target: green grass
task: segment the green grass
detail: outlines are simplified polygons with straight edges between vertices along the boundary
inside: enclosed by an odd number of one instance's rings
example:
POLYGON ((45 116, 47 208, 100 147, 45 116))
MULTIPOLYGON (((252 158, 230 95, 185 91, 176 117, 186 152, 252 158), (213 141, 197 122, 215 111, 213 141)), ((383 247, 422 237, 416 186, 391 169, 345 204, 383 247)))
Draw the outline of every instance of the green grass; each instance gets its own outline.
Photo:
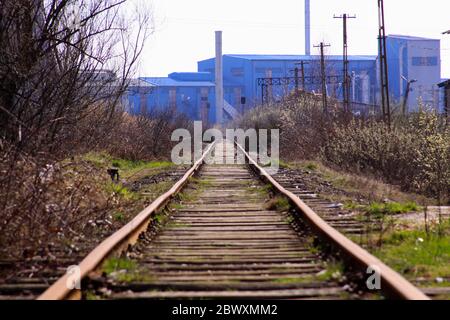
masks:
POLYGON ((429 277, 433 278, 440 277, 448 277, 450 274, 450 222, 446 222, 441 226, 442 234, 439 236, 436 225, 435 229, 430 231, 429 235, 423 230, 408 230, 393 232, 387 235, 383 241, 383 246, 374 252, 380 259, 401 273, 413 277, 429 277))
POLYGON ((277 278, 272 280, 273 283, 286 284, 304 283, 311 282, 313 278, 312 276, 306 276, 302 277, 283 277, 277 278))
POLYGON ((213 180, 211 179, 202 178, 190 177, 189 180, 189 182, 201 187, 211 186, 210 185, 212 184, 213 180))
POLYGON ((88 300, 97 300, 101 299, 92 291, 90 290, 85 293, 85 299, 88 300))
POLYGON ((396 202, 382 203, 375 202, 367 206, 365 210, 368 213, 375 216, 378 216, 386 214, 389 215, 394 215, 412 212, 416 212, 420 210, 420 208, 417 204, 413 202, 401 203, 396 202))
POLYGON ((338 280, 343 276, 344 272, 344 266, 342 262, 329 262, 324 272, 320 272, 320 273, 315 275, 316 280, 325 281, 338 280))
POLYGON ((149 275, 140 271, 136 262, 132 260, 124 258, 110 258, 103 263, 102 270, 106 275, 113 277, 116 281, 123 282, 150 282, 154 279, 149 275))
POLYGON ((136 270, 137 266, 136 262, 132 260, 124 258, 109 258, 104 262, 102 267, 102 271, 108 275, 112 274, 111 273, 119 271, 119 270, 134 271, 136 270))
POLYGON ((147 169, 161 169, 168 168, 174 166, 174 164, 170 162, 164 161, 138 161, 123 159, 115 158, 107 153, 103 152, 92 152, 85 154, 82 158, 87 161, 92 163, 95 166, 99 168, 106 168, 112 166, 117 168, 121 170, 121 176, 128 177, 133 175, 142 170, 147 169))
POLYGON ((162 212, 159 212, 154 215, 153 220, 157 222, 158 224, 162 224, 166 221, 167 221, 168 218, 169 217, 162 212))
POLYGON ((318 170, 318 165, 316 163, 310 162, 311 163, 307 163, 304 165, 304 169, 305 168, 311 171, 315 171, 318 170))
POLYGON ((124 220, 125 218, 125 217, 124 213, 120 212, 117 212, 113 214, 113 219, 116 221, 120 222, 124 220))
POLYGON ((266 184, 263 186, 256 185, 250 186, 249 186, 245 188, 247 192, 251 193, 255 192, 263 196, 268 196, 274 190, 272 185, 270 184, 266 184))
POLYGON ((139 193, 148 193, 156 195, 161 195, 168 191, 174 184, 174 182, 170 181, 160 181, 162 182, 154 183, 144 186, 141 190, 140 188, 139 193))
POLYGON ((109 193, 113 193, 126 200, 132 200, 136 199, 137 195, 136 194, 125 187, 120 183, 116 184, 116 183, 111 182, 107 184, 105 190, 109 193))

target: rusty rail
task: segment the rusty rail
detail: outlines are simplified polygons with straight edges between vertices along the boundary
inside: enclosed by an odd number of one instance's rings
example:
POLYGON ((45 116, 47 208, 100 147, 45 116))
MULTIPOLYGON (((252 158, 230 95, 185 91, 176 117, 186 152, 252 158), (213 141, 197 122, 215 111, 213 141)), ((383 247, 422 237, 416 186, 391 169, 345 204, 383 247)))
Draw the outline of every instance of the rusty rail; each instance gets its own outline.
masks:
POLYGON ((398 273, 393 270, 378 259, 339 232, 328 224, 298 197, 283 187, 256 162, 240 145, 236 144, 248 160, 250 165, 259 172, 259 174, 277 190, 281 194, 287 197, 290 201, 298 210, 304 220, 328 243, 339 250, 345 257, 348 260, 362 269, 364 274, 369 267, 376 267, 380 275, 382 291, 389 296, 396 299, 413 300, 431 300, 427 296, 398 273))
MULTIPOLYGON (((155 212, 162 207, 185 186, 188 181, 201 166, 203 162, 212 149, 215 143, 211 143, 202 156, 185 174, 178 182, 173 185, 171 189, 159 197, 149 206, 142 211, 131 221, 105 240, 86 256, 78 266, 80 269, 80 279, 85 278, 89 273, 93 271, 112 253, 121 252, 127 249, 129 245, 133 245, 137 240, 140 234, 146 230, 155 212)), ((60 278, 39 297, 38 300, 76 300, 81 299, 81 290, 75 289, 70 289, 71 275, 66 274, 60 278)))

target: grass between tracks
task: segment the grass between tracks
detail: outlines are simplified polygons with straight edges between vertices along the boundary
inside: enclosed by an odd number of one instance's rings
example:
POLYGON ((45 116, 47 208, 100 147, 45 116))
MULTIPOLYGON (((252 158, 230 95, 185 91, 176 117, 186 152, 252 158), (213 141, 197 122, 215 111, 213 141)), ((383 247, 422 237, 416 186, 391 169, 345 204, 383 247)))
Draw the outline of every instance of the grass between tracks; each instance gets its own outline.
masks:
POLYGON ((119 282, 123 282, 127 283, 139 281, 144 282, 149 282, 153 280, 151 276, 144 272, 140 271, 136 261, 125 258, 109 258, 103 263, 102 270, 103 273, 119 282))

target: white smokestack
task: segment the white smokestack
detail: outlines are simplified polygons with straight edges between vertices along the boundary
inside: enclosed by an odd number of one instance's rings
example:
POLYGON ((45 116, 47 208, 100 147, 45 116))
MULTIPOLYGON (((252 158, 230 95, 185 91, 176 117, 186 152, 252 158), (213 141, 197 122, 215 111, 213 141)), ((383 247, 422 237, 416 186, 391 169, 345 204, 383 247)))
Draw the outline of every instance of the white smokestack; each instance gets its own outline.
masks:
POLYGON ((216 107, 216 120, 218 124, 222 124, 223 120, 224 95, 223 84, 223 68, 222 45, 222 31, 215 31, 216 49, 215 72, 215 85, 216 107))
POLYGON ((310 55, 311 53, 311 39, 310 41, 311 35, 310 36, 311 31, 310 12, 310 0, 305 0, 305 53, 306 55, 310 55))

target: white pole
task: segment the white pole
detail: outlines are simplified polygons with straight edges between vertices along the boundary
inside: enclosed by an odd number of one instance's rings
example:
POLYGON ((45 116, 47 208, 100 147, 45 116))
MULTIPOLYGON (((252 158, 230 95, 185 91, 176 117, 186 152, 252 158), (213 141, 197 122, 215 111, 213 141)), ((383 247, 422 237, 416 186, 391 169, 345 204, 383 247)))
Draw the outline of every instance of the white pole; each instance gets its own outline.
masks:
POLYGON ((310 10, 310 0, 305 0, 305 54, 309 56, 311 53, 311 29, 310 10))
POLYGON ((216 104, 216 121, 219 125, 223 123, 223 113, 224 101, 223 78, 223 68, 222 45, 222 31, 215 31, 216 43, 216 49, 215 72, 215 82, 216 104))

